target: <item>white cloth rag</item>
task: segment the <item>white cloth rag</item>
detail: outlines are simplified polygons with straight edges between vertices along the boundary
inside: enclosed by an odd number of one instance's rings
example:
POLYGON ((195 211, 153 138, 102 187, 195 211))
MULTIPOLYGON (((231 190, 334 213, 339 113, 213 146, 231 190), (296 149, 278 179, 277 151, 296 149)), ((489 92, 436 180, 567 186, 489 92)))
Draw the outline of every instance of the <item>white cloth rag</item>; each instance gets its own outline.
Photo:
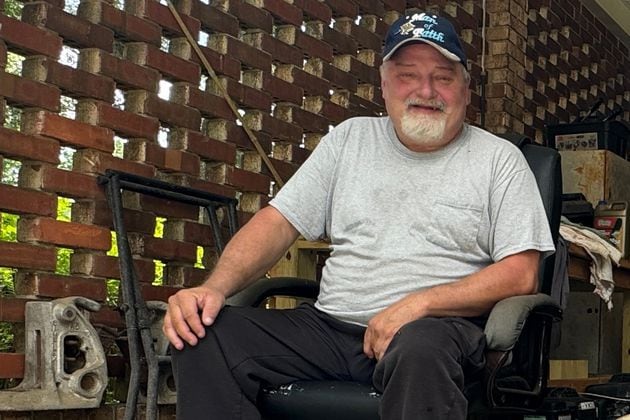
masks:
POLYGON ((605 240, 592 230, 576 225, 565 220, 563 220, 560 226, 560 235, 567 241, 581 246, 592 259, 590 266, 590 283, 595 286, 594 292, 607 304, 608 310, 612 310, 613 304, 611 299, 614 289, 613 269, 612 265, 613 261, 618 267, 622 255, 620 251, 613 245, 605 240))

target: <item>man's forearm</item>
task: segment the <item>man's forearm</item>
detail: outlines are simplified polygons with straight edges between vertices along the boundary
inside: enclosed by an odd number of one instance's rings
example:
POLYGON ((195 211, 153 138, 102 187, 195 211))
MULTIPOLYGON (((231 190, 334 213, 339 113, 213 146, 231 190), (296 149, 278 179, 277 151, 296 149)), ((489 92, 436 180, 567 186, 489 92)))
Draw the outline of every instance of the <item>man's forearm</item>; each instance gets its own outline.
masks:
POLYGON ((273 207, 266 207, 258 212, 249 222, 238 231, 226 246, 212 273, 203 285, 215 288, 228 297, 243 289, 255 280, 261 277, 279 260, 289 247, 297 238, 299 234, 291 224, 273 207))
POLYGON ((407 300, 406 304, 417 311, 417 318, 428 316, 461 316, 468 317, 482 315, 490 311, 496 302, 511 296, 530 294, 536 292, 539 252, 531 250, 507 257, 503 260, 493 264, 459 281, 434 287, 409 296, 399 303, 407 300))

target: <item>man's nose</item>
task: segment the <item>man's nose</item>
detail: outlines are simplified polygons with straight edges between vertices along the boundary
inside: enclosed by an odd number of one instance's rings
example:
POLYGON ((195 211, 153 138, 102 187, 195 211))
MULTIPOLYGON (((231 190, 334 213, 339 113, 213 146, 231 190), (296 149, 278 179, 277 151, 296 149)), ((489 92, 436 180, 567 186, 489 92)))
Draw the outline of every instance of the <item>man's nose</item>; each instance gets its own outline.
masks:
POLYGON ((437 94, 433 82, 430 78, 422 78, 417 81, 417 85, 414 90, 417 95, 421 98, 426 99, 431 99, 435 98, 437 94))

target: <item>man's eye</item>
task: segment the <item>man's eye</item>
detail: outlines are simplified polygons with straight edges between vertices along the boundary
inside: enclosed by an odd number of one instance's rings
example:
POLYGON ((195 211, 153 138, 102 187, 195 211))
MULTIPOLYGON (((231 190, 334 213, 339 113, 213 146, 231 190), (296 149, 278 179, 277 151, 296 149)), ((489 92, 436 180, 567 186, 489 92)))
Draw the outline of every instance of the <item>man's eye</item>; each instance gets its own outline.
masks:
POLYGON ((453 78, 452 76, 442 75, 438 75, 437 77, 436 75, 436 80, 442 82, 450 82, 454 79, 453 78))

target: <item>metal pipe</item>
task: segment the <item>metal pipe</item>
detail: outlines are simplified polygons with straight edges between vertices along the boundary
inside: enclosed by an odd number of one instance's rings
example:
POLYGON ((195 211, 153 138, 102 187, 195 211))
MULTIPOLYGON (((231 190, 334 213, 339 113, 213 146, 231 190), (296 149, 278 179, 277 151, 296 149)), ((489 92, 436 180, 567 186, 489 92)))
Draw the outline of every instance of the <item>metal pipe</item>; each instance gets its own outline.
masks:
POLYGON ((236 232, 238 224, 236 209, 237 202, 235 198, 225 197, 202 191, 132 174, 107 169, 105 176, 98 176, 99 184, 107 184, 107 198, 112 211, 114 228, 117 238, 121 276, 122 308, 125 314, 129 350, 130 378, 124 419, 129 420, 135 419, 140 381, 140 369, 145 361, 148 371, 146 389, 147 404, 146 409, 146 419, 155 420, 158 414, 157 403, 159 372, 159 365, 170 363, 170 356, 156 356, 151 329, 152 317, 141 293, 136 274, 126 229, 124 225, 122 199, 122 189, 193 205, 204 207, 208 213, 217 252, 221 254, 224 248, 224 242, 221 233, 221 226, 217 213, 218 207, 226 207, 230 237, 236 232), (142 358, 141 348, 145 352, 142 358))
POLYGON ((124 312, 127 332, 130 363, 130 375, 124 419, 131 420, 135 418, 139 385, 140 363, 140 355, 136 314, 135 309, 134 276, 133 263, 131 259, 131 252, 122 214, 122 202, 119 179, 117 175, 109 176, 107 197, 113 216, 113 223, 117 238, 117 243, 121 276, 121 287, 123 303, 121 307, 124 312))

